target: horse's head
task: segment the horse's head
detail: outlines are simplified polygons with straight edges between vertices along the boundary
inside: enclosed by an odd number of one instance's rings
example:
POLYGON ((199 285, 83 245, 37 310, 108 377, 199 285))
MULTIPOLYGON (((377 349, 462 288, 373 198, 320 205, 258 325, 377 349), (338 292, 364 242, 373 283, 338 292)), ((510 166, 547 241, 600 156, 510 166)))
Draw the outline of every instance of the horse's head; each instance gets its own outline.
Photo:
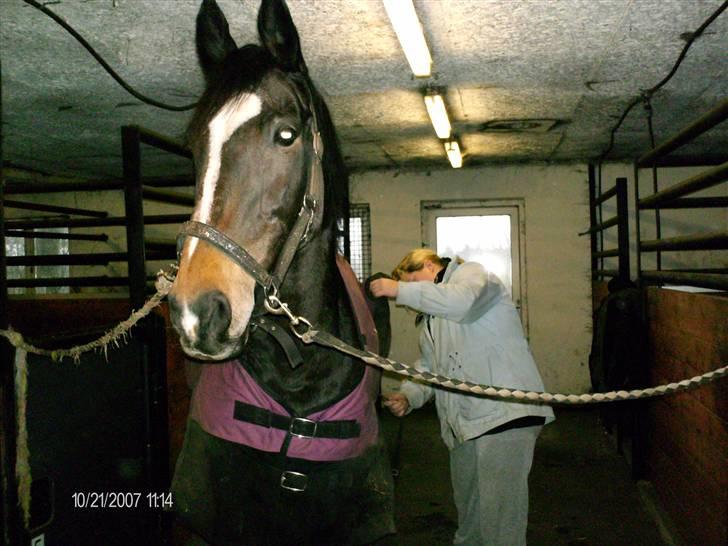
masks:
POLYGON ((182 347, 189 356, 205 360, 225 360, 239 351, 255 304, 255 288, 282 277, 300 240, 320 230, 323 195, 315 197, 323 188, 311 189, 324 183, 313 140, 318 141, 316 112, 321 102, 308 77, 296 29, 283 0, 264 0, 257 20, 261 45, 248 45, 238 48, 229 33, 227 21, 214 0, 204 0, 197 18, 197 52, 207 85, 188 129, 188 143, 193 153, 196 167, 196 202, 194 211, 180 241, 179 270, 169 298, 172 321, 179 334, 182 347), (234 258, 231 248, 243 249, 247 257, 242 263, 234 258), (224 235, 225 242, 217 241, 206 231, 224 235), (309 218, 303 214, 308 210, 313 211, 309 218))

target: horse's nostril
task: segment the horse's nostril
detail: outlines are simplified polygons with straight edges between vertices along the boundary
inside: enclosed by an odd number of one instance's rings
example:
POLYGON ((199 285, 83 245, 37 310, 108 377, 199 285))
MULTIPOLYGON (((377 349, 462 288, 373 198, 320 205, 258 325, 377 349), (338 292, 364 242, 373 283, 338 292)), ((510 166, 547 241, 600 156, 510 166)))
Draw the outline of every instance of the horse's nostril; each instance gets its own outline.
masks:
POLYGON ((232 318, 230 305, 225 295, 219 291, 213 291, 200 296, 191 307, 191 311, 197 316, 199 323, 199 336, 202 341, 221 341, 227 339, 227 333, 232 318))

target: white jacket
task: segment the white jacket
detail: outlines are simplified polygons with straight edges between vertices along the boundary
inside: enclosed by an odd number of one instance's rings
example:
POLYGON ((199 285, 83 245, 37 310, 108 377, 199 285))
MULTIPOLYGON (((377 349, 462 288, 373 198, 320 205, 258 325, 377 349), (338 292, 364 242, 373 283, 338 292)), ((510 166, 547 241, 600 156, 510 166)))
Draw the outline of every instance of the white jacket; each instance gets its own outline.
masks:
MULTIPOLYGON (((448 265, 442 283, 422 282, 400 282, 396 303, 410 307, 429 315, 422 321, 420 336, 421 368, 446 376, 492 386, 524 390, 543 391, 543 383, 524 335, 518 313, 500 280, 476 262, 458 263, 454 260, 448 265)), ((407 396, 411 408, 419 408, 435 395, 443 440, 449 448, 517 418, 531 415, 545 417, 547 423, 555 419, 550 405, 505 401, 431 387, 423 383, 408 380, 403 382, 401 392, 407 396)))

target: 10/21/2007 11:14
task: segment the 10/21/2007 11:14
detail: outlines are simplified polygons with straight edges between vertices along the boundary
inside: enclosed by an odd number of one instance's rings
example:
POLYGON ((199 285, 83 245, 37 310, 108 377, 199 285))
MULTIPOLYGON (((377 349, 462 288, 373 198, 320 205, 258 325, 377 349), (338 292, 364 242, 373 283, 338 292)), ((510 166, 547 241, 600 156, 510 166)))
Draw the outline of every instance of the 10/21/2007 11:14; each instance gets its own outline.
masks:
POLYGON ((73 503, 73 507, 79 509, 133 509, 137 508, 158 509, 170 509, 173 507, 172 492, 149 492, 145 493, 137 492, 75 492, 71 495, 73 503))

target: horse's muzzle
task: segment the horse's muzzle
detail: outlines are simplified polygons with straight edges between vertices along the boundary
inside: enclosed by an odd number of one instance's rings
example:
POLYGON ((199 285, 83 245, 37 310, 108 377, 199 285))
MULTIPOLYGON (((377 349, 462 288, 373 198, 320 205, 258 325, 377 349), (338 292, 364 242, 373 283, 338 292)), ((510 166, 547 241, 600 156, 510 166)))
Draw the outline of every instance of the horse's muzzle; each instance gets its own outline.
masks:
POLYGON ((222 292, 214 290, 203 294, 190 303, 182 303, 173 296, 169 297, 170 316, 173 326, 179 335, 182 348, 188 356, 201 360, 219 360, 228 358, 241 349, 242 345, 240 338, 230 339, 229 330, 232 318, 231 308, 227 298, 222 292))

